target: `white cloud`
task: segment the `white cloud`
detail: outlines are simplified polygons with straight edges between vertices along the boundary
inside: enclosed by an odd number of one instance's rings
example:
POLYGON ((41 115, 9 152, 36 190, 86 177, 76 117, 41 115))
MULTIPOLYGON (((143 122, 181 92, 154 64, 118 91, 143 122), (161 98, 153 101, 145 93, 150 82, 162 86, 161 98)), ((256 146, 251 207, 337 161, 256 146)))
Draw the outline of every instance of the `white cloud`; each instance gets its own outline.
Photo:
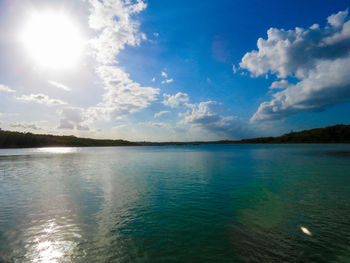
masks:
POLYGON ((53 99, 48 96, 44 94, 32 94, 28 95, 23 95, 20 97, 16 97, 16 99, 26 102, 33 102, 50 106, 55 106, 67 104, 67 103, 61 100, 57 99, 53 99))
POLYGON ((63 84, 59 83, 55 81, 49 80, 48 83, 60 89, 62 89, 66 91, 70 91, 71 89, 67 86, 63 84))
POLYGON ((184 122, 187 123, 198 124, 203 123, 201 124, 217 122, 220 118, 221 110, 222 110, 222 106, 221 104, 216 102, 217 101, 209 101, 205 102, 200 103, 195 107, 193 109, 186 112, 184 122))
POLYGON ((134 20, 134 15, 145 9, 147 5, 143 1, 139 0, 134 4, 130 1, 114 0, 99 1, 89 0, 92 6, 89 21, 90 27, 96 30, 99 36, 90 41, 97 61, 96 71, 97 75, 102 79, 105 87, 105 91, 102 102, 95 106, 88 109, 88 112, 95 118, 114 119, 118 119, 125 115, 139 111, 149 106, 151 102, 156 100, 159 90, 151 87, 144 87, 130 79, 129 74, 125 73, 123 69, 117 66, 117 62, 116 57, 123 48, 127 45, 134 46, 138 46, 142 40, 146 39, 145 35, 139 32, 139 23, 134 20))
POLYGON ((77 124, 76 128, 78 129, 76 130, 85 131, 89 131, 90 129, 88 126, 77 124))
POLYGON ((162 71, 161 74, 162 77, 166 79, 160 82, 162 83, 160 84, 168 84, 173 82, 175 80, 172 78, 167 79, 168 78, 168 74, 164 71, 162 71))
POLYGON ((0 92, 4 92, 11 93, 17 92, 16 91, 12 89, 5 85, 0 84, 0 92))
POLYGON ((13 122, 15 123, 11 123, 8 125, 12 128, 28 129, 35 130, 39 130, 42 128, 39 128, 36 124, 32 123, 25 123, 13 122))
POLYGON ((89 120, 84 110, 80 108, 76 107, 67 107, 65 108, 64 108, 59 112, 61 117, 60 119, 60 123, 58 127, 58 129, 72 129, 76 128, 78 130, 89 130, 88 124, 89 120))
POLYGON ((283 89, 287 88, 289 84, 288 81, 287 82, 284 78, 283 80, 273 82, 269 88, 270 89, 283 89))
POLYGON ((155 33, 152 34, 157 38, 159 37, 159 33, 155 32, 155 33))
POLYGON ((180 123, 186 124, 190 124, 209 131, 215 134, 218 134, 222 136, 226 136, 230 138, 240 138, 243 136, 249 136, 250 132, 249 129, 248 124, 246 124, 236 116, 223 116, 222 113, 223 108, 221 104, 215 101, 208 101, 206 102, 202 102, 196 105, 192 109, 187 111, 184 115, 184 119, 180 123))
POLYGON ((164 84, 172 83, 174 80, 172 77, 171 79, 167 79, 162 81, 161 83, 164 84))
POLYGON ((170 113, 170 111, 161 111, 159 112, 154 114, 154 118, 157 118, 163 115, 170 113))
POLYGON ((329 17, 338 17, 331 19, 331 24, 322 29, 314 25, 307 29, 297 27, 293 30, 288 30, 272 28, 267 31, 268 36, 267 40, 259 38, 257 43, 258 51, 254 50, 245 54, 240 65, 241 68, 249 70, 255 76, 264 75, 268 73, 277 74, 279 78, 284 78, 288 76, 295 76, 300 79, 307 77, 309 72, 316 67, 320 60, 333 60, 348 55, 350 48, 350 22, 348 21, 340 25, 337 24, 341 21, 344 22, 344 16, 349 12, 345 11, 329 17), (340 13, 343 18, 339 19, 340 13))
POLYGON ((115 56, 127 45, 136 46, 140 44, 141 40, 145 38, 144 34, 139 32, 139 26, 138 22, 133 20, 132 15, 136 14, 145 9, 147 5, 141 0, 137 1, 137 3, 133 4, 129 1, 117 0, 107 0, 103 1, 91 0, 89 1, 92 6, 89 18, 89 24, 91 28, 96 30, 99 33, 97 37, 90 42, 93 47, 98 61, 99 62, 104 65, 109 64, 114 64, 116 60, 115 56))
POLYGON ((258 110, 251 119, 251 121, 279 120, 291 115, 311 111, 320 111, 332 105, 350 100, 350 78, 349 74, 350 62, 350 22, 348 18, 348 9, 328 17, 328 25, 323 28, 316 24, 307 29, 297 27, 293 30, 288 30, 272 28, 268 30, 268 36, 267 40, 259 38, 257 51, 247 52, 240 63, 241 68, 247 69, 254 76, 274 74, 282 80, 276 81, 271 85, 270 89, 282 88, 283 90, 272 95, 272 99, 261 104, 258 110), (294 76, 297 80, 296 84, 291 84, 283 79, 294 76))
POLYGON ((232 64, 232 69, 234 74, 236 74, 238 70, 234 64, 232 64))
POLYGON ((319 62, 317 68, 311 71, 308 77, 293 85, 290 84, 287 88, 282 91, 275 93, 272 100, 268 102, 264 102, 260 105, 258 110, 251 119, 252 121, 273 120, 277 120, 282 119, 288 116, 303 112, 318 111, 322 110, 331 105, 332 105, 350 100, 350 76, 349 72, 350 64, 350 57, 334 60, 332 61, 325 61, 319 62))
POLYGON ((60 123, 58 127, 58 129, 74 129, 74 124, 68 120, 66 119, 60 119, 60 123))
POLYGON ((158 90, 150 87, 143 87, 129 78, 129 74, 125 73, 122 69, 112 66, 100 66, 97 71, 99 76, 104 80, 106 92, 103 96, 103 102, 99 103, 96 107, 92 107, 88 110, 95 116, 104 116, 105 119, 118 119, 123 116, 129 114, 134 113, 149 106, 151 101, 157 100, 158 90))
POLYGON ((348 9, 344 10, 346 11, 341 11, 336 14, 334 14, 328 17, 327 20, 330 25, 337 28, 338 27, 342 26, 344 23, 344 22, 348 15, 348 9))
POLYGON ((164 94, 163 95, 164 98, 163 103, 166 107, 167 106, 171 108, 174 108, 185 105, 186 107, 186 103, 189 101, 189 97, 188 94, 180 92, 178 92, 178 93, 174 95, 164 94))
MULTIPOLYGON (((178 113, 178 116, 183 119, 177 124, 185 125, 189 125, 202 131, 202 132, 209 131, 212 135, 219 136, 224 136, 227 138, 235 139, 252 135, 250 124, 246 123, 236 116, 225 116, 222 114, 223 110, 222 104, 215 101, 200 102, 199 104, 190 104, 188 94, 180 92, 174 95, 163 94, 164 99, 163 104, 171 108, 187 108, 187 111, 183 113, 178 113)), ((162 111, 156 115, 163 115, 162 111)))
POLYGON ((156 78, 154 76, 151 81, 154 82, 156 81, 156 78))

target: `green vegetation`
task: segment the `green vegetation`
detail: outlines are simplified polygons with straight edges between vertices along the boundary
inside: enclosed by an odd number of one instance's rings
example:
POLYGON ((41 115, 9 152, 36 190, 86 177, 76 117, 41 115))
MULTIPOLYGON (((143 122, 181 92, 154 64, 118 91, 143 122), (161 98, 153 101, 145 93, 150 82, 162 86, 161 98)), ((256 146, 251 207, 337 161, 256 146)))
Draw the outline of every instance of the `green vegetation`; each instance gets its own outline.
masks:
POLYGON ((300 143, 350 143, 350 125, 336 125, 323 128, 319 128, 297 132, 291 132, 278 137, 264 137, 248 139, 238 140, 227 140, 204 142, 163 142, 159 143, 143 142, 140 144, 145 145, 156 145, 160 146, 167 145, 188 145, 211 144, 280 144, 287 143, 285 144, 300 143))
POLYGON ((269 137, 257 138, 241 140, 240 143, 350 143, 350 125, 333 125, 335 126, 330 126, 323 128, 319 128, 297 132, 291 132, 278 137, 269 137))
POLYGON ((270 143, 274 144, 287 143, 350 143, 350 125, 336 125, 323 128, 319 128, 297 132, 291 132, 278 137, 265 137, 249 139, 245 139, 238 141, 227 140, 207 142, 142 142, 138 143, 121 140, 101 140, 86 138, 81 138, 73 136, 65 136, 45 135, 7 131, 0 130, 0 148, 17 148, 40 147, 69 146, 85 147, 102 146, 154 146, 177 145, 188 145, 211 144, 257 144, 270 143))
POLYGON ((85 138, 80 138, 73 136, 66 136, 44 135, 7 131, 0 130, 0 148, 18 148, 41 147, 69 146, 89 147, 87 146, 135 146, 139 144, 135 143, 123 140, 100 140, 85 138))

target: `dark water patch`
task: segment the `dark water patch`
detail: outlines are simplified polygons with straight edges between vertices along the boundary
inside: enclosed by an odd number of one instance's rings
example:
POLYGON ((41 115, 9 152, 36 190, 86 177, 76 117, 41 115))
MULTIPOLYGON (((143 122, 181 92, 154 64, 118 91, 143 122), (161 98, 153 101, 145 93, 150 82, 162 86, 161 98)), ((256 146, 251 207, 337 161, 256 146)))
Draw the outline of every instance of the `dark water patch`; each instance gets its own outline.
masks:
POLYGON ((330 151, 326 152, 326 156, 327 155, 334 157, 345 158, 350 158, 350 151, 330 151))

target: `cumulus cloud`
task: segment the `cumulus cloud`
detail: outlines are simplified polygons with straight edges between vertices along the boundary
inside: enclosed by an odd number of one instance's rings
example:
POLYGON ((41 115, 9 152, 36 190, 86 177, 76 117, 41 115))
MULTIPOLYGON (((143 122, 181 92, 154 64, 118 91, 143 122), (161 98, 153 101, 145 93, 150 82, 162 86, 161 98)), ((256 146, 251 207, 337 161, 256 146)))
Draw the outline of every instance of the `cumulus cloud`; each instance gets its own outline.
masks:
POLYGON ((164 98, 163 103, 164 105, 169 107, 171 108, 175 108, 181 106, 187 106, 187 104, 185 104, 189 101, 189 97, 188 94, 180 92, 174 95, 164 94, 163 95, 164 98))
POLYGON ((346 11, 341 11, 336 14, 334 14, 328 17, 327 20, 330 25, 336 28, 341 26, 345 23, 344 22, 348 15, 348 9, 344 10, 346 11))
POLYGON ((89 130, 89 128, 87 124, 89 120, 84 110, 80 108, 76 107, 66 107, 59 112, 61 117, 60 119, 60 123, 58 127, 58 129, 72 129, 76 128, 78 130, 85 131, 89 130))
POLYGON ((107 119, 118 119, 125 115, 137 112, 149 106, 151 102, 157 100, 158 90, 150 87, 143 87, 138 83, 135 82, 130 79, 129 74, 125 73, 122 69, 112 66, 104 66, 98 68, 98 73, 104 81, 106 88, 106 90, 103 96, 103 101, 96 106, 89 109, 89 112, 96 118, 101 117, 107 119))
POLYGON ((168 76, 168 74, 166 72, 162 71, 161 74, 162 77, 167 78, 168 76))
MULTIPOLYGON (((188 109, 183 113, 182 111, 177 115, 183 119, 177 124, 184 125, 189 125, 193 127, 198 128, 203 131, 209 131, 213 134, 226 137, 227 138, 241 138, 244 136, 250 136, 251 132, 250 125, 239 118, 235 116, 224 116, 223 113, 224 109, 222 104, 215 101, 209 101, 193 104, 189 103, 189 96, 185 93, 179 92, 175 95, 163 94, 164 99, 163 104, 171 108, 184 108, 188 109)), ((168 111, 162 111, 155 114, 155 118, 169 112, 168 111)))
POLYGON ((270 89, 274 90, 275 89, 283 89, 287 88, 289 84, 287 80, 283 79, 283 80, 273 82, 269 88, 270 89))
POLYGON ((10 123, 9 126, 13 128, 28 129, 35 130, 39 130, 42 128, 39 128, 36 124, 30 123, 31 124, 27 123, 23 123, 15 122, 14 123, 10 123))
POLYGON ((332 105, 350 100, 350 76, 349 72, 350 64, 350 57, 339 59, 331 62, 327 61, 319 62, 317 68, 310 72, 308 78, 302 80, 294 85, 290 85, 285 90, 275 93, 272 100, 267 102, 263 102, 259 107, 258 111, 254 115, 251 120, 253 121, 270 120, 278 120, 301 112, 320 111, 331 105, 332 105))
POLYGON ((137 3, 133 4, 129 1, 117 0, 107 0, 103 1, 93 0, 89 0, 92 7, 90 10, 89 23, 91 28, 96 30, 99 33, 97 37, 91 40, 91 43, 94 48, 97 60, 102 64, 113 64, 117 62, 115 56, 127 45, 135 46, 139 45, 142 39, 145 39, 145 35, 139 32, 139 26, 138 22, 132 19, 132 15, 136 14, 145 9, 147 5, 141 0, 137 1, 137 3))
POLYGON ((1 84, 0 85, 0 92, 4 92, 11 93, 17 92, 16 91, 12 89, 5 85, 1 84))
POLYGON ((55 81, 49 80, 48 83, 60 89, 62 89, 66 91, 70 91, 71 89, 67 86, 61 83, 55 81))
POLYGON ((305 78, 311 70, 315 68, 320 60, 333 60, 348 55, 350 48, 350 21, 344 22, 344 15, 349 15, 347 10, 329 17, 338 17, 340 13, 343 19, 330 19, 338 22, 333 21, 330 25, 322 29, 318 25, 314 25, 307 29, 297 27, 293 30, 289 30, 270 28, 267 33, 268 37, 267 40, 259 38, 257 43, 258 49, 247 53, 243 58, 240 67, 249 70, 254 76, 264 75, 268 73, 277 74, 279 78, 284 78, 288 76, 295 76, 298 78, 305 78), (343 22, 340 27, 338 24, 341 21, 343 22))
POLYGON ((232 138, 240 138, 243 136, 248 136, 249 132, 248 125, 246 124, 236 116, 223 116, 222 113, 223 108, 221 104, 215 101, 208 101, 206 102, 202 102, 196 105, 192 109, 187 111, 184 115, 184 119, 182 121, 183 124, 190 124, 210 131, 216 134, 218 134, 232 138))
POLYGON ((156 100, 159 90, 151 87, 144 87, 130 79, 130 76, 121 68, 117 66, 116 56, 124 49, 126 45, 134 46, 138 46, 142 40, 146 39, 145 35, 139 31, 139 23, 134 20, 134 15, 145 9, 147 5, 141 0, 134 3, 130 1, 116 0, 105 0, 106 1, 89 0, 92 6, 89 18, 89 26, 98 33, 97 37, 91 40, 91 44, 97 61, 96 72, 99 77, 103 80, 105 91, 102 102, 96 106, 88 109, 88 111, 94 118, 117 119, 125 115, 139 111, 149 106, 152 101, 156 100))
POLYGON ((26 102, 33 102, 50 106, 55 106, 67 104, 67 103, 61 100, 57 99, 53 99, 48 96, 44 94, 32 94, 28 95, 22 95, 21 97, 17 97, 18 100, 26 102))
POLYGON ((247 53, 242 59, 240 67, 247 70, 254 76, 273 74, 282 80, 273 83, 270 88, 274 89, 283 88, 284 90, 274 93, 271 101, 263 102, 250 121, 275 120, 282 119, 290 115, 311 111, 320 111, 331 105, 350 100, 350 80, 348 72, 350 65, 350 22, 348 18, 348 9, 328 17, 328 24, 322 28, 317 23, 306 29, 297 27, 293 30, 288 30, 272 28, 267 31, 267 39, 258 38, 258 49, 247 53), (296 85, 283 80, 288 77, 293 77, 297 79, 296 85))
POLYGON ((170 111, 161 111, 159 112, 154 114, 154 118, 157 118, 163 115, 170 113, 170 111))
POLYGON ((209 101, 205 102, 200 103, 195 107, 191 110, 186 112, 184 121, 185 123, 200 124, 211 123, 216 122, 221 119, 220 115, 222 110, 222 106, 221 104, 216 102, 217 101, 209 101))

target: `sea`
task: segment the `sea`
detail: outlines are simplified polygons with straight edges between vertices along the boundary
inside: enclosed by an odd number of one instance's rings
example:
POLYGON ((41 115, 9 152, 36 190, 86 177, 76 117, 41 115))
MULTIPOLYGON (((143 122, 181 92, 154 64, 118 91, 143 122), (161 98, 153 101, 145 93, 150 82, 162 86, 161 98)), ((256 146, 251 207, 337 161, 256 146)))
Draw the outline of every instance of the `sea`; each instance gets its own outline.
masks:
POLYGON ((350 262, 350 144, 297 144, 267 145, 242 144, 238 145, 208 145, 72 148, 0 149, 0 262, 192 262, 350 262))

